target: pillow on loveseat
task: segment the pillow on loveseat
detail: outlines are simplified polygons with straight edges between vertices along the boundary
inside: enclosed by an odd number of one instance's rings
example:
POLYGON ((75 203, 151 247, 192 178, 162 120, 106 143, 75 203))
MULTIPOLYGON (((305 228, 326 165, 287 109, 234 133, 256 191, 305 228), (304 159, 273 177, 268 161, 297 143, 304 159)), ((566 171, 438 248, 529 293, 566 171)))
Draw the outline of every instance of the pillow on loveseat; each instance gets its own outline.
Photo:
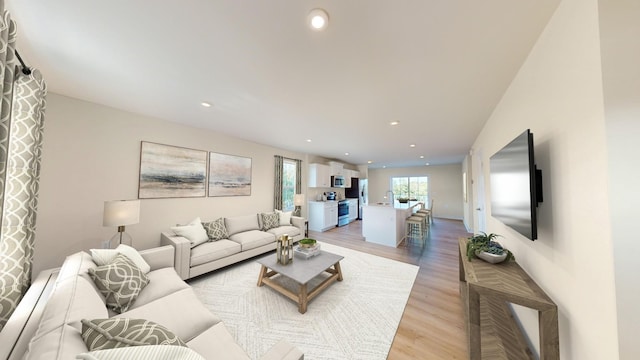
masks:
POLYGON ((291 223, 292 211, 286 212, 279 210, 276 209, 275 211, 279 216, 279 225, 282 226, 286 226, 291 225, 291 223))
POLYGON ((188 224, 183 226, 179 226, 171 227, 171 229, 176 235, 181 236, 189 240, 191 244, 191 248, 206 242, 209 241, 209 237, 199 217, 192 221, 188 224))
POLYGON ((108 264, 89 269, 88 274, 92 278, 98 289, 105 298, 107 307, 118 313, 126 312, 133 303, 134 303, 140 292, 149 282, 149 278, 126 256, 122 254, 118 254, 112 262, 108 264))
POLYGON ((275 228, 280 226, 279 214, 277 213, 263 213, 261 214, 262 220, 262 224, 263 226, 261 230, 266 231, 270 229, 275 228))
POLYGON ((203 222, 202 224, 208 236, 208 240, 215 241, 228 238, 229 234, 227 230, 225 225, 224 218, 220 218, 213 221, 207 222, 203 222))
POLYGON ((130 246, 124 244, 120 244, 116 249, 90 249, 92 259, 98 266, 102 266, 111 263, 115 258, 118 254, 122 254, 128 257, 132 261, 136 264, 136 265, 142 272, 146 274, 150 271, 150 267, 136 249, 130 246))
POLYGON ((181 339, 172 332, 163 326, 154 322, 143 319, 113 318, 107 319, 93 319, 95 320, 82 319, 82 338, 90 351, 123 347, 149 345, 166 345, 187 346, 181 339))

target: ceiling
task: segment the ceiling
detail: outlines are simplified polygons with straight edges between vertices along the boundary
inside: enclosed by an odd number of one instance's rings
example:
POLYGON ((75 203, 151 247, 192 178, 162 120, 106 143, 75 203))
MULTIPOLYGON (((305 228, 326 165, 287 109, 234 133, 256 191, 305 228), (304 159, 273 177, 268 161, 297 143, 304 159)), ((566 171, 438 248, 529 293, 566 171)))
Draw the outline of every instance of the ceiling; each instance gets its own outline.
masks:
POLYGON ((303 1, 203 0, 179 1, 155 0, 124 1, 48 0, 5 0, 5 4, 18 24, 18 49, 28 64, 40 68, 52 92, 195 127, 211 129, 251 141, 355 164, 373 163, 369 166, 423 166, 461 162, 555 9, 560 0, 398 0, 303 1), (305 25, 308 12, 317 7, 327 10, 330 19, 327 30, 316 32, 305 25), (204 101, 214 104, 209 109, 199 105, 204 101), (401 122, 396 126, 388 125, 392 120, 401 122))

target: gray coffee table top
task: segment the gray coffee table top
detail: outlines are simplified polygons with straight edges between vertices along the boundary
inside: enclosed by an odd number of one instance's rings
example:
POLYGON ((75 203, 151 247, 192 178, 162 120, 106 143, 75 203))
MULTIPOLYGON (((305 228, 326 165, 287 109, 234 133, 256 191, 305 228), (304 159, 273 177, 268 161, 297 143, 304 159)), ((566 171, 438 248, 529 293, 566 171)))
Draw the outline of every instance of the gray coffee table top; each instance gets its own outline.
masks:
POLYGON ((257 260, 258 263, 270 269, 295 281, 300 284, 305 284, 317 276, 324 272, 324 271, 344 258, 343 256, 338 255, 321 250, 321 253, 306 260, 295 257, 293 262, 287 265, 282 265, 277 262, 275 254, 270 254, 257 260))

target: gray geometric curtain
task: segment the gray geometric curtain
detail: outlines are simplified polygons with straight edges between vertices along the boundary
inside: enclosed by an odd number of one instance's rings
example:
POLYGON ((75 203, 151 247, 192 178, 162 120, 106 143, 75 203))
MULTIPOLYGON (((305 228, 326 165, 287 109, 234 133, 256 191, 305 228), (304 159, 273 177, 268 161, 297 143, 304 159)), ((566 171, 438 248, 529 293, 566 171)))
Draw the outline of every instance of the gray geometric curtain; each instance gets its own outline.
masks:
POLYGON ((302 173, 301 168, 302 161, 298 159, 295 160, 296 166, 296 178, 295 193, 297 194, 301 194, 302 187, 301 178, 302 178, 301 173, 302 173))
POLYGON ((274 181, 274 209, 282 210, 283 206, 282 196, 283 190, 283 168, 284 158, 278 155, 274 155, 275 161, 274 174, 275 172, 274 181))
POLYGON ((0 23, 0 57, 3 61, 0 72, 3 77, 2 86, 2 98, 0 116, 0 313, 0 329, 2 328, 30 285, 34 244, 42 143, 46 97, 46 85, 39 70, 32 69, 30 74, 24 74, 16 64, 14 57, 15 43, 15 25, 7 12, 3 11, 2 25, 0 23))

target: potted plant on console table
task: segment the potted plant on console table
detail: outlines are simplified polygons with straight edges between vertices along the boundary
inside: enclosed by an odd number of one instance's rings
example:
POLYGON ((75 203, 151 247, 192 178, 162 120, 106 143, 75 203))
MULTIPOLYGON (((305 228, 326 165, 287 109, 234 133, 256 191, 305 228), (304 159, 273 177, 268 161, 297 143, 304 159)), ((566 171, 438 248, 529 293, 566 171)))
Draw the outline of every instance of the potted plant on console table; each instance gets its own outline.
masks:
POLYGON ((504 248, 495 240, 499 235, 493 233, 487 234, 482 232, 468 239, 466 250, 467 256, 470 262, 475 256, 490 263, 499 263, 506 260, 515 260, 513 253, 507 249, 504 248))

